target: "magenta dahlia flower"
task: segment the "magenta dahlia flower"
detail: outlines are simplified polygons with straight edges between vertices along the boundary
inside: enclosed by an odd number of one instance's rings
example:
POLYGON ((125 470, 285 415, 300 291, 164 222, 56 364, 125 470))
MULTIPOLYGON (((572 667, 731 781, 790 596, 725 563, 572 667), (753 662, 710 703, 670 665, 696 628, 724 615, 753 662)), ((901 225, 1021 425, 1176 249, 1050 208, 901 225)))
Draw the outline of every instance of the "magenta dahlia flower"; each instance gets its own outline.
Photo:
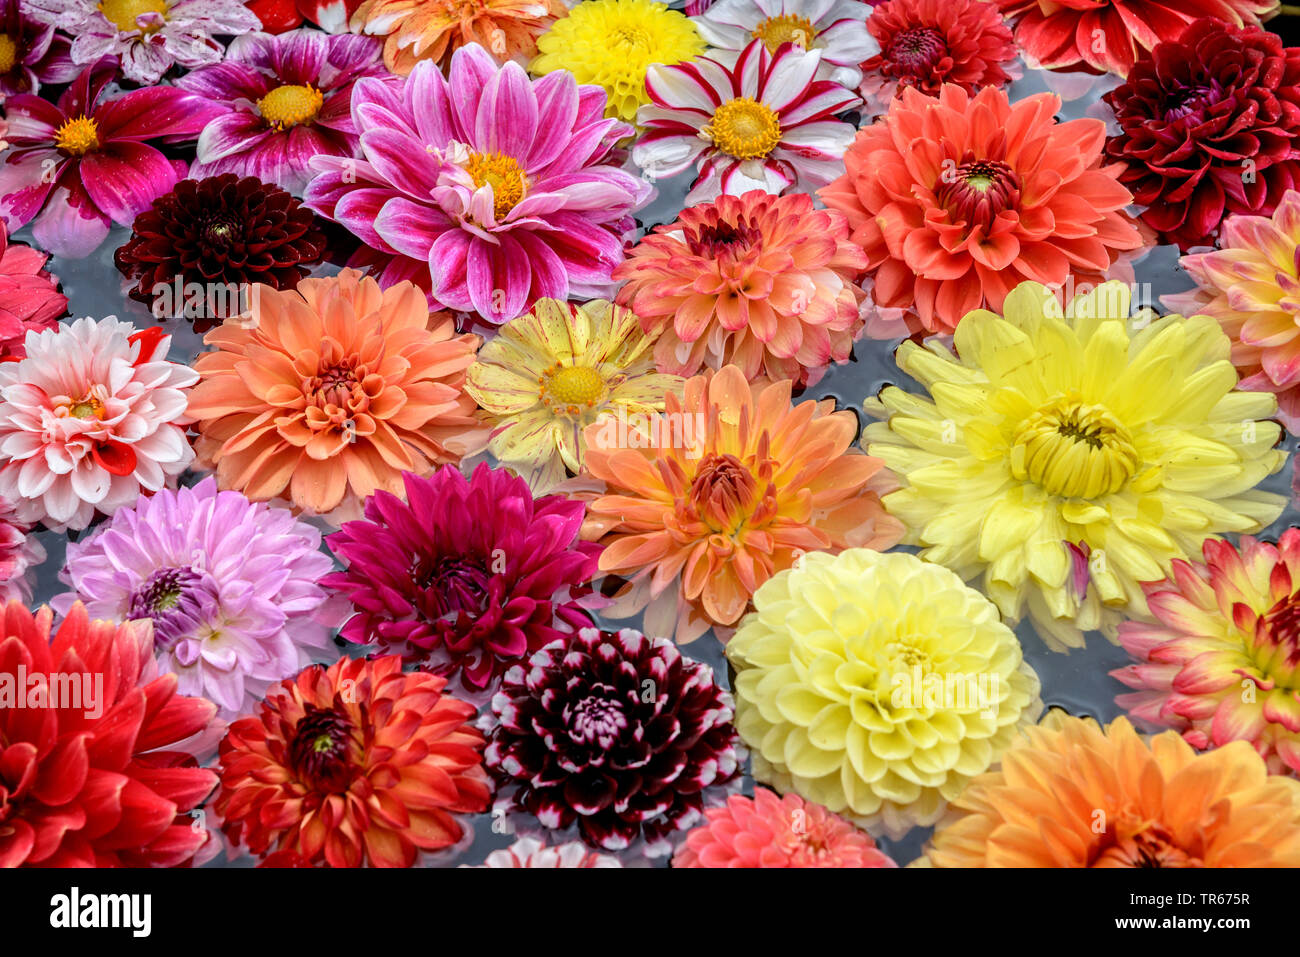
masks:
POLYGON ((190 141, 222 110, 176 87, 160 86, 137 90, 112 99, 100 99, 117 69, 107 60, 84 70, 54 104, 30 93, 10 97, 5 104, 10 149, 0 156, 0 215, 11 232, 32 221, 35 240, 44 249, 61 257, 85 257, 102 243, 114 222, 126 227, 158 197, 170 191, 189 171, 186 161, 168 159, 145 140, 190 141))
POLYGON ((0 222, 0 361, 9 361, 26 356, 24 343, 27 331, 53 328, 67 309, 68 299, 58 290, 58 280, 44 268, 49 255, 22 244, 10 242, 4 225, 0 222))
POLYGON ((80 69, 70 58, 70 40, 56 32, 54 25, 32 17, 31 12, 20 0, 0 0, 0 100, 9 95, 38 92, 42 84, 60 84, 70 82, 80 69))
POLYGON ((386 491, 377 491, 365 504, 365 520, 349 522, 325 541, 347 568, 326 577, 321 583, 348 596, 357 613, 342 629, 341 636, 359 644, 398 645, 408 659, 426 661, 429 670, 450 676, 460 672, 466 690, 482 690, 510 666, 573 628, 591 624, 584 608, 587 583, 596 572, 600 546, 577 540, 584 513, 584 504, 556 495, 534 499, 524 480, 483 463, 468 479, 453 466, 445 466, 426 479, 403 473, 407 502, 386 491))
POLYGON ((517 63, 498 66, 487 50, 472 44, 453 53, 447 81, 431 62, 420 62, 403 83, 367 78, 356 83, 352 98, 353 121, 361 132, 361 160, 319 155, 310 161, 317 174, 304 193, 307 206, 345 226, 375 250, 412 260, 426 276, 434 301, 453 310, 474 311, 492 323, 504 323, 523 313, 538 298, 607 298, 613 290, 610 274, 623 257, 623 244, 636 230, 631 214, 648 200, 653 187, 615 165, 614 144, 634 131, 624 123, 605 118, 606 94, 598 87, 577 85, 571 74, 561 70, 531 81, 517 63))
POLYGON ((314 155, 356 156, 359 137, 349 108, 353 85, 360 77, 388 75, 383 65, 381 39, 351 35, 332 35, 305 29, 276 36, 258 32, 234 39, 223 63, 190 72, 177 80, 177 86, 221 105, 227 112, 208 125, 199 137, 193 179, 228 173, 255 177, 299 195, 311 176, 307 161, 314 155))

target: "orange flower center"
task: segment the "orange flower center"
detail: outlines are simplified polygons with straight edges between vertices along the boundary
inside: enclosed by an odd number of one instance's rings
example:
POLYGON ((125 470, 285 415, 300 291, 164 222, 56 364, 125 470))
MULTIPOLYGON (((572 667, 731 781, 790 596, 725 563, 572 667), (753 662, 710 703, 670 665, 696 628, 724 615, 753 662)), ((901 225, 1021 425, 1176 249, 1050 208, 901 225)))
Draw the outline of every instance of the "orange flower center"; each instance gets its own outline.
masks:
POLYGON ((17 45, 14 39, 6 34, 0 33, 0 74, 10 72, 17 62, 17 45))
POLYGON ((333 419, 358 406, 358 400, 362 398, 359 387, 365 376, 364 368, 359 367, 355 359, 348 358, 326 368, 307 381, 304 390, 310 402, 322 410, 333 419))
POLYGON ((968 155, 965 160, 954 168, 949 160, 935 188, 935 195, 941 205, 948 210, 955 222, 963 222, 969 227, 983 226, 987 229, 1001 211, 1015 208, 1019 202, 1020 182, 1016 173, 1008 164, 995 160, 975 160, 968 155))
POLYGON ((70 154, 80 156, 99 148, 97 123, 84 114, 64 122, 56 132, 55 145, 60 149, 70 154))
POLYGON ((478 189, 490 184, 493 192, 494 214, 497 220, 503 219, 522 199, 526 185, 524 171, 513 157, 500 153, 487 154, 471 153, 465 168, 478 189))
POLYGON ((798 15, 788 14, 769 18, 761 22, 752 32, 752 37, 763 41, 769 52, 775 53, 783 43, 792 43, 799 47, 808 48, 817 34, 811 21, 798 15))
POLYGON ((566 412, 577 414, 583 407, 592 408, 603 397, 607 383, 597 370, 588 366, 550 366, 539 379, 541 401, 557 413, 566 412))
POLYGON ((709 453, 701 459, 687 497, 688 505, 704 523, 715 532, 731 535, 745 525, 760 525, 775 514, 775 488, 767 478, 772 471, 772 463, 766 460, 758 471, 763 481, 734 455, 709 453))
POLYGON ((1090 499, 1118 492, 1136 472, 1140 461, 1129 432, 1105 406, 1084 404, 1074 395, 1057 397, 1023 422, 1013 440, 1011 450, 1011 470, 1016 479, 1032 481, 1053 496, 1090 499))
POLYGON ((701 130, 701 135, 712 141, 719 150, 735 158, 744 160, 764 158, 780 143, 782 132, 778 117, 767 105, 746 97, 739 97, 722 104, 716 109, 711 119, 701 130))
POLYGON ((147 35, 156 32, 162 25, 154 23, 142 29, 136 23, 138 17, 147 13, 158 13, 166 20, 167 0, 103 0, 98 6, 99 11, 121 32, 140 31, 147 35))
POLYGON ((1137 820, 1133 815, 1124 815, 1116 823, 1112 831, 1107 834, 1110 842, 1094 859, 1091 866, 1098 867, 1163 868, 1192 868, 1204 866, 1203 861, 1178 845, 1171 831, 1159 822, 1137 820))
POLYGON ((282 85, 269 92, 258 101, 257 105, 259 113, 268 125, 279 131, 312 122, 318 114, 323 104, 323 93, 309 85, 282 85))
POLYGON ((85 397, 68 407, 68 415, 78 419, 86 419, 91 417, 102 418, 105 407, 102 401, 92 394, 88 393, 85 397))

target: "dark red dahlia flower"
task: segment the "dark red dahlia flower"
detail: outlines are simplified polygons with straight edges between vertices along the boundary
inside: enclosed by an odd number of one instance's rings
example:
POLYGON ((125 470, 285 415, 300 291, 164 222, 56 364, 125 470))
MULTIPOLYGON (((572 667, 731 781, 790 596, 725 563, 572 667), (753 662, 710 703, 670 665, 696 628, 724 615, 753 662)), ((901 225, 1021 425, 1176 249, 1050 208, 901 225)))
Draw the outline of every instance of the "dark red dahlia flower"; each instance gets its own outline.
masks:
POLYGON ((347 568, 323 578, 323 584, 345 594, 358 612, 342 629, 343 638, 361 644, 402 645, 407 658, 426 662, 429 670, 450 676, 459 673, 467 689, 482 690, 510 666, 575 627, 591 624, 579 601, 590 592, 587 583, 596 572, 600 546, 577 540, 584 514, 584 504, 556 495, 534 499, 524 480, 483 463, 468 480, 453 466, 445 466, 426 479, 404 472, 407 501, 381 490, 366 501, 365 520, 346 523, 326 541, 347 568))
POLYGON ((738 777, 743 756, 733 724, 732 696, 717 685, 708 666, 683 657, 672 643, 627 628, 614 633, 585 628, 551 644, 507 672, 492 703, 493 719, 485 761, 499 785, 495 812, 526 811, 550 829, 567 828, 576 821, 582 838, 591 846, 608 850, 623 850, 642 837, 648 854, 669 852, 672 835, 702 822, 704 809, 726 799, 727 785, 738 777))
POLYGON ((1201 19, 1190 25, 1178 40, 1158 44, 1151 56, 1138 60, 1125 83, 1103 97, 1114 111, 1122 133, 1107 140, 1106 155, 1126 165, 1120 181, 1132 191, 1136 202, 1148 207, 1142 218, 1165 241, 1184 248, 1211 244, 1226 213, 1271 214, 1286 191, 1300 182, 1300 48, 1284 47, 1277 36, 1256 28, 1235 28, 1215 19, 1201 19))
POLYGON ((275 289, 292 289, 324 255, 327 240, 312 214, 285 190, 250 177, 225 174, 198 180, 185 179, 134 220, 132 238, 116 252, 115 263, 121 272, 136 283, 129 296, 152 306, 158 318, 223 319, 238 312, 252 283, 263 283, 275 289))

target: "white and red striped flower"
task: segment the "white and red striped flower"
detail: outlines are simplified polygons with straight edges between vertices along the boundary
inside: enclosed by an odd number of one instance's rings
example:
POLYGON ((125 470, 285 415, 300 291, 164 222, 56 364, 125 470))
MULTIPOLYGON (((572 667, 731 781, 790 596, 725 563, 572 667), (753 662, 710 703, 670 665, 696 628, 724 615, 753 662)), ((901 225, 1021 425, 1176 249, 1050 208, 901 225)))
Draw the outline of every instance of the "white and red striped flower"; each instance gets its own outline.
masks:
POLYGON ((842 167, 841 158, 857 132, 853 126, 834 117, 860 104, 858 97, 835 82, 815 79, 823 53, 786 44, 771 54, 762 40, 754 40, 740 54, 733 67, 707 56, 671 66, 651 65, 645 82, 651 103, 638 111, 637 122, 646 131, 631 151, 634 162, 656 178, 673 176, 696 164, 700 172, 685 202, 691 204, 711 200, 722 194, 739 195, 754 189, 780 194, 796 186, 807 191, 830 182, 842 167))

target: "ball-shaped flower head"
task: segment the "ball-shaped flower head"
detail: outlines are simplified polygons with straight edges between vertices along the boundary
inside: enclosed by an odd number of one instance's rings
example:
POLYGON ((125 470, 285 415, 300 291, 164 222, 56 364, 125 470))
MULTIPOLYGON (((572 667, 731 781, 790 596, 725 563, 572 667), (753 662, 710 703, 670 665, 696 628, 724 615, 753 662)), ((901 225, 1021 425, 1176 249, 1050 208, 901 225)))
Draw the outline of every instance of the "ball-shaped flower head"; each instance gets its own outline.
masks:
POLYGON ((221 790, 215 806, 227 838, 261 858, 275 851, 297 855, 310 866, 351 867, 412 867, 419 853, 450 847, 462 838, 463 827, 454 814, 484 811, 491 793, 481 763, 483 736, 469 723, 475 707, 443 693, 445 679, 422 672, 404 674, 398 656, 384 656, 365 660, 342 659, 327 668, 316 664, 271 690, 256 713, 234 722, 220 745, 221 790))
POLYGON ((895 838, 913 826, 933 824, 972 777, 987 770, 1014 739, 1018 728, 1035 721, 1041 709, 1038 677, 1024 660, 1014 633, 1002 622, 994 605, 950 571, 909 554, 885 554, 855 548, 839 554, 813 553, 757 590, 754 609, 726 647, 736 672, 737 729, 752 750, 755 779, 798 794, 871 828, 880 827, 895 838))
POLYGON ((1142 583, 1166 578, 1173 560, 1197 554, 1205 540, 1227 532, 1256 533, 1280 515, 1286 499, 1254 487, 1283 466, 1287 453, 1275 448, 1280 434, 1271 393, 1238 391, 1226 336, 1208 316, 1129 319, 1130 290, 1112 281, 1074 299, 1064 311, 1054 293, 1034 283, 1023 284, 1006 297, 1005 318, 982 310, 971 313, 957 327, 954 346, 903 344, 896 354, 897 364, 930 392, 927 398, 891 386, 866 403, 868 413, 888 421, 870 424, 862 436, 869 451, 897 471, 905 487, 883 499, 886 508, 908 526, 908 544, 921 545, 925 557, 976 581, 1011 621, 1029 613, 1046 643, 1057 650, 1083 646, 1083 632, 1099 628, 1112 638, 1126 608, 1143 608, 1142 583))

